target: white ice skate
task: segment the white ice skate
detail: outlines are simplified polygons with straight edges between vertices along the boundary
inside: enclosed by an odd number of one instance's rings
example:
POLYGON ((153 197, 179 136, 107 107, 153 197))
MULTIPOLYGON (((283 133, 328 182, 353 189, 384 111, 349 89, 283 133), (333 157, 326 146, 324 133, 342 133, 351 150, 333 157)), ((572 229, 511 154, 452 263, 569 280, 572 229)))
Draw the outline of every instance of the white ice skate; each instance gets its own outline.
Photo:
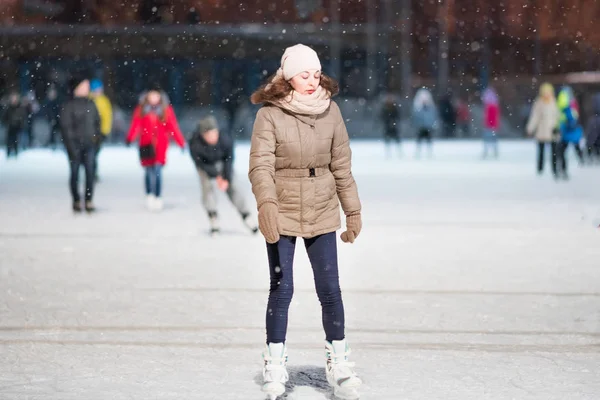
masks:
POLYGON ((256 218, 248 213, 243 213, 242 216, 243 221, 246 227, 254 234, 258 233, 258 223, 256 220, 256 218))
POLYGON ((283 343, 271 343, 266 346, 263 355, 264 362, 263 371, 263 376, 264 382, 262 387, 262 391, 269 396, 269 400, 274 400, 279 396, 283 395, 285 391, 285 384, 290 379, 286 368, 287 358, 287 349, 283 343))
POLYGON ((220 229, 219 222, 217 215, 213 215, 209 217, 210 229, 210 234, 214 236, 214 235, 218 235, 220 233, 220 229))
POLYGON ((162 198, 158 197, 156 197, 154 201, 154 211, 162 211, 164 207, 163 201, 162 198))
POLYGON ((148 210, 152 211, 154 210, 156 197, 152 194, 148 194, 146 197, 146 205, 148 210))
POLYGON ((326 342, 326 376, 329 384, 333 387, 335 396, 344 400, 354 400, 359 399, 358 389, 361 385, 362 381, 353 370, 354 363, 347 361, 351 351, 345 339, 340 341, 326 342))

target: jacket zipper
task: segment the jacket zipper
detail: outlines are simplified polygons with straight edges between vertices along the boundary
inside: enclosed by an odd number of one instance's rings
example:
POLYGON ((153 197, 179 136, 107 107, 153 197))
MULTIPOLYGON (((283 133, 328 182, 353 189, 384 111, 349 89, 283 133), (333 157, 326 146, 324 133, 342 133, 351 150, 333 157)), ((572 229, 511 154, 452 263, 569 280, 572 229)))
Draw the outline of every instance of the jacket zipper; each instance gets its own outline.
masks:
MULTIPOLYGON (((303 234, 304 232, 304 223, 303 219, 304 215, 303 204, 304 206, 303 196, 304 192, 303 185, 303 179, 300 179, 300 200, 301 198, 300 207, 300 230, 303 234)), ((303 147, 301 131, 299 123, 300 123, 298 119, 294 117, 295 118, 298 131, 300 147, 300 163, 302 166, 303 156, 303 147)))

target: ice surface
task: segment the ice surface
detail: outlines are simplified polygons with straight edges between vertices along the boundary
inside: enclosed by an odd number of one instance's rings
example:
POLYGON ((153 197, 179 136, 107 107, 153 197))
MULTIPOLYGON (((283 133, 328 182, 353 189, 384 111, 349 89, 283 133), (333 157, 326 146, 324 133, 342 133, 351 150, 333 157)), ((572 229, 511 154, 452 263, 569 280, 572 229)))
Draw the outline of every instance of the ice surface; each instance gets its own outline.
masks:
MULTIPOLYGON (((501 142, 501 159, 481 161, 481 143, 473 141, 435 143, 435 157, 414 158, 414 145, 406 143, 402 157, 385 158, 382 143, 355 141, 353 146, 354 172, 363 204, 364 230, 353 245, 339 243, 341 281, 347 316, 347 336, 364 383, 362 399, 545 399, 597 399, 600 386, 600 167, 578 167, 571 154, 571 181, 555 183, 548 171, 542 177, 535 174, 535 150, 533 142, 501 142)), ((67 163, 63 153, 37 149, 22 154, 18 160, 0 160, 0 399, 260 399, 260 355, 264 341, 264 316, 268 285, 265 245, 261 237, 249 234, 224 196, 220 196, 224 235, 208 237, 208 221, 200 202, 199 180, 188 154, 172 148, 164 175, 165 210, 159 214, 145 211, 142 175, 135 148, 106 147, 101 154, 96 216, 72 215, 67 184, 67 163)), ((290 313, 288 342, 291 378, 289 399, 330 399, 324 375, 324 354, 320 310, 309 265, 301 243, 297 245, 295 274, 296 290, 290 313)), ((247 177, 248 145, 240 142, 236 151, 236 174, 254 207, 247 177)))

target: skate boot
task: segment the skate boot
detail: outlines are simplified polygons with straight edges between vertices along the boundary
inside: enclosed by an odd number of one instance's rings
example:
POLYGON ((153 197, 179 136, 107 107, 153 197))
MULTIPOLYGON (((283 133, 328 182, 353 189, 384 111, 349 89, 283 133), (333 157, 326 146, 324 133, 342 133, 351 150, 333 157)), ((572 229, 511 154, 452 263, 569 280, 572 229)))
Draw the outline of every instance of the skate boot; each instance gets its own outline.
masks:
POLYGON ((80 202, 78 201, 74 201, 72 205, 73 212, 76 213, 81 213, 82 211, 82 206, 80 202))
POLYGON ((265 348, 263 355, 264 364, 263 369, 263 376, 264 382, 262 387, 262 391, 269 396, 269 400, 274 400, 279 396, 283 395, 285 391, 285 385, 289 379, 289 376, 286 368, 287 358, 287 350, 285 344, 281 343, 269 343, 265 348))
POLYGON ((218 217, 217 212, 213 211, 209 211, 211 212, 208 212, 210 227, 210 234, 213 235, 220 233, 220 230, 218 222, 218 217))
POLYGON ((146 197, 146 205, 148 210, 153 211, 155 208, 155 203, 156 197, 152 194, 148 194, 146 197))
POLYGON ((154 211, 162 211, 164 207, 164 205, 163 201, 161 197, 155 197, 154 204, 154 211))
POLYGON ((259 229, 257 225, 256 221, 254 221, 250 214, 251 213, 245 212, 240 214, 246 227, 254 234, 258 233, 259 229))
POLYGON ((333 387, 335 396, 340 399, 347 400, 354 400, 359 399, 358 389, 361 385, 362 381, 353 370, 354 363, 347 361, 351 351, 345 340, 326 342, 325 346, 326 352, 326 375, 328 383, 333 387))
POLYGON ((96 211, 96 209, 92 201, 91 200, 87 200, 85 203, 85 208, 86 212, 91 213, 96 211))

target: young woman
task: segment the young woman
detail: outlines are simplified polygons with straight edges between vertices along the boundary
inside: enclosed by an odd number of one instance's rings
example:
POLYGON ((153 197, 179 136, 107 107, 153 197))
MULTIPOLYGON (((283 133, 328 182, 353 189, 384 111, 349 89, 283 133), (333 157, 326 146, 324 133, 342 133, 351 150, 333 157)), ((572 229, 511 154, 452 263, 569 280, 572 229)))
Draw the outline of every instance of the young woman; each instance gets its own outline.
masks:
POLYGON ((180 130, 175 114, 166 94, 158 89, 154 88, 143 94, 140 103, 134 111, 131 126, 125 142, 129 145, 139 136, 139 144, 141 165, 145 168, 145 187, 147 198, 147 208, 158 212, 162 209, 161 190, 162 183, 161 174, 162 167, 166 164, 166 156, 171 136, 182 149, 185 145, 185 140, 180 130))
POLYGON ((330 100, 338 91, 337 83, 322 73, 320 61, 315 51, 306 46, 299 44, 286 49, 276 74, 251 96, 253 104, 265 104, 257 113, 252 134, 249 175, 259 212, 259 228, 266 240, 270 271, 270 291, 266 316, 267 344, 264 354, 263 391, 273 398, 283 394, 288 377, 286 368, 287 352, 285 345, 289 307, 293 292, 293 260, 296 241, 299 236, 303 239, 313 270, 317 293, 322 307, 322 318, 326 339, 326 375, 337 396, 348 399, 358 398, 357 388, 363 383, 353 370, 348 358, 350 351, 345 339, 344 324, 344 310, 339 283, 336 232, 341 226, 339 204, 345 213, 347 230, 341 234, 342 241, 352 243, 362 230, 361 205, 351 169, 351 153, 348 134, 338 105, 330 100))
POLYGON ((560 136, 556 128, 559 120, 559 111, 556 102, 555 94, 553 86, 549 83, 545 83, 540 86, 538 98, 535 101, 527 124, 526 131, 529 136, 534 136, 538 144, 538 149, 537 168, 538 174, 542 174, 544 167, 544 157, 545 149, 550 143, 551 159, 551 166, 554 177, 557 178, 557 143, 560 136))

